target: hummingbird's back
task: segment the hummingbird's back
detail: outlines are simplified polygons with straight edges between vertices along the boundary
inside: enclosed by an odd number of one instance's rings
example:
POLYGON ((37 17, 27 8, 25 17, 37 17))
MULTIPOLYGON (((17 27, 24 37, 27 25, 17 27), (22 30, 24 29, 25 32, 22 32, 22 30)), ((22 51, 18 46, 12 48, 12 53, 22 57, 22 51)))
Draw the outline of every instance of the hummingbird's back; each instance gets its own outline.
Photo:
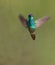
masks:
POLYGON ((29 15, 28 20, 28 27, 34 29, 35 29, 35 25, 33 16, 29 15))

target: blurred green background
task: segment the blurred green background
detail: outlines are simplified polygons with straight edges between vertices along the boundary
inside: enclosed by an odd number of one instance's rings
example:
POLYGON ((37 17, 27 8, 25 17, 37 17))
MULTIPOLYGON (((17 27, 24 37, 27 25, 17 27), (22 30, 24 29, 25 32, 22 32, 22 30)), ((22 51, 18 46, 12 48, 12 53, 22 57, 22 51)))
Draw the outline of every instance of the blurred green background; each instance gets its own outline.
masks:
POLYGON ((55 65, 55 0, 0 0, 0 65, 55 65), (33 15, 35 20, 43 16, 49 16, 52 18, 49 21, 38 29, 36 31, 36 39, 37 40, 33 41, 27 29, 24 28, 21 24, 19 18, 18 20, 18 15, 21 14, 25 17, 27 18, 30 13, 34 14, 33 15))

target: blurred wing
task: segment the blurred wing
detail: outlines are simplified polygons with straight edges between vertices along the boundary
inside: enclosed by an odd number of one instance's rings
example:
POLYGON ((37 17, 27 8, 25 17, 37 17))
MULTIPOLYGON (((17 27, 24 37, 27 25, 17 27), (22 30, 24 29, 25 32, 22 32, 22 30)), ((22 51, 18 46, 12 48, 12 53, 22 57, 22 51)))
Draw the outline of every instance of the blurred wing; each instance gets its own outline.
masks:
POLYGON ((19 18, 21 22, 24 27, 27 27, 27 23, 28 21, 21 15, 19 15, 19 18))
POLYGON ((51 18, 47 16, 46 16, 42 18, 40 18, 40 19, 35 21, 36 28, 38 28, 43 24, 51 18))

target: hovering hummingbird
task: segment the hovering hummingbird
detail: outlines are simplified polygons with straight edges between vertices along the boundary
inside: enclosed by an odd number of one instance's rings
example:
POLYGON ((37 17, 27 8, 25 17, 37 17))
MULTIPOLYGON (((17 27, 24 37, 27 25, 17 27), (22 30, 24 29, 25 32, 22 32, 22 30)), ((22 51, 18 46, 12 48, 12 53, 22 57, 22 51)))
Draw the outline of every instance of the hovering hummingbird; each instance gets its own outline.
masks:
POLYGON ((35 40, 36 36, 35 37, 35 32, 36 28, 38 28, 43 24, 51 18, 47 16, 45 16, 35 21, 34 22, 34 18, 32 14, 29 14, 28 16, 28 20, 26 19, 21 15, 19 15, 19 19, 20 19, 22 24, 26 29, 27 27, 33 40, 35 40))

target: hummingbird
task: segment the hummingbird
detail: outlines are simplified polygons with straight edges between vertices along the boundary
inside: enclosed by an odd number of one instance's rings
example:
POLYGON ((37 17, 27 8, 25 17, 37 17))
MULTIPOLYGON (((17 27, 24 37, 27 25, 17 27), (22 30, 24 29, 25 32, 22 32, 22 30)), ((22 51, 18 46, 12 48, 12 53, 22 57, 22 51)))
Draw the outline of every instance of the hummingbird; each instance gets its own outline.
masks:
POLYGON ((27 28, 30 33, 31 36, 34 41, 36 37, 36 32, 35 34, 36 28, 38 28, 43 24, 51 18, 49 16, 45 16, 39 19, 35 20, 34 19, 33 15, 31 14, 29 14, 28 17, 28 19, 24 18, 24 16, 20 15, 19 14, 19 18, 22 24, 25 28, 27 28))

